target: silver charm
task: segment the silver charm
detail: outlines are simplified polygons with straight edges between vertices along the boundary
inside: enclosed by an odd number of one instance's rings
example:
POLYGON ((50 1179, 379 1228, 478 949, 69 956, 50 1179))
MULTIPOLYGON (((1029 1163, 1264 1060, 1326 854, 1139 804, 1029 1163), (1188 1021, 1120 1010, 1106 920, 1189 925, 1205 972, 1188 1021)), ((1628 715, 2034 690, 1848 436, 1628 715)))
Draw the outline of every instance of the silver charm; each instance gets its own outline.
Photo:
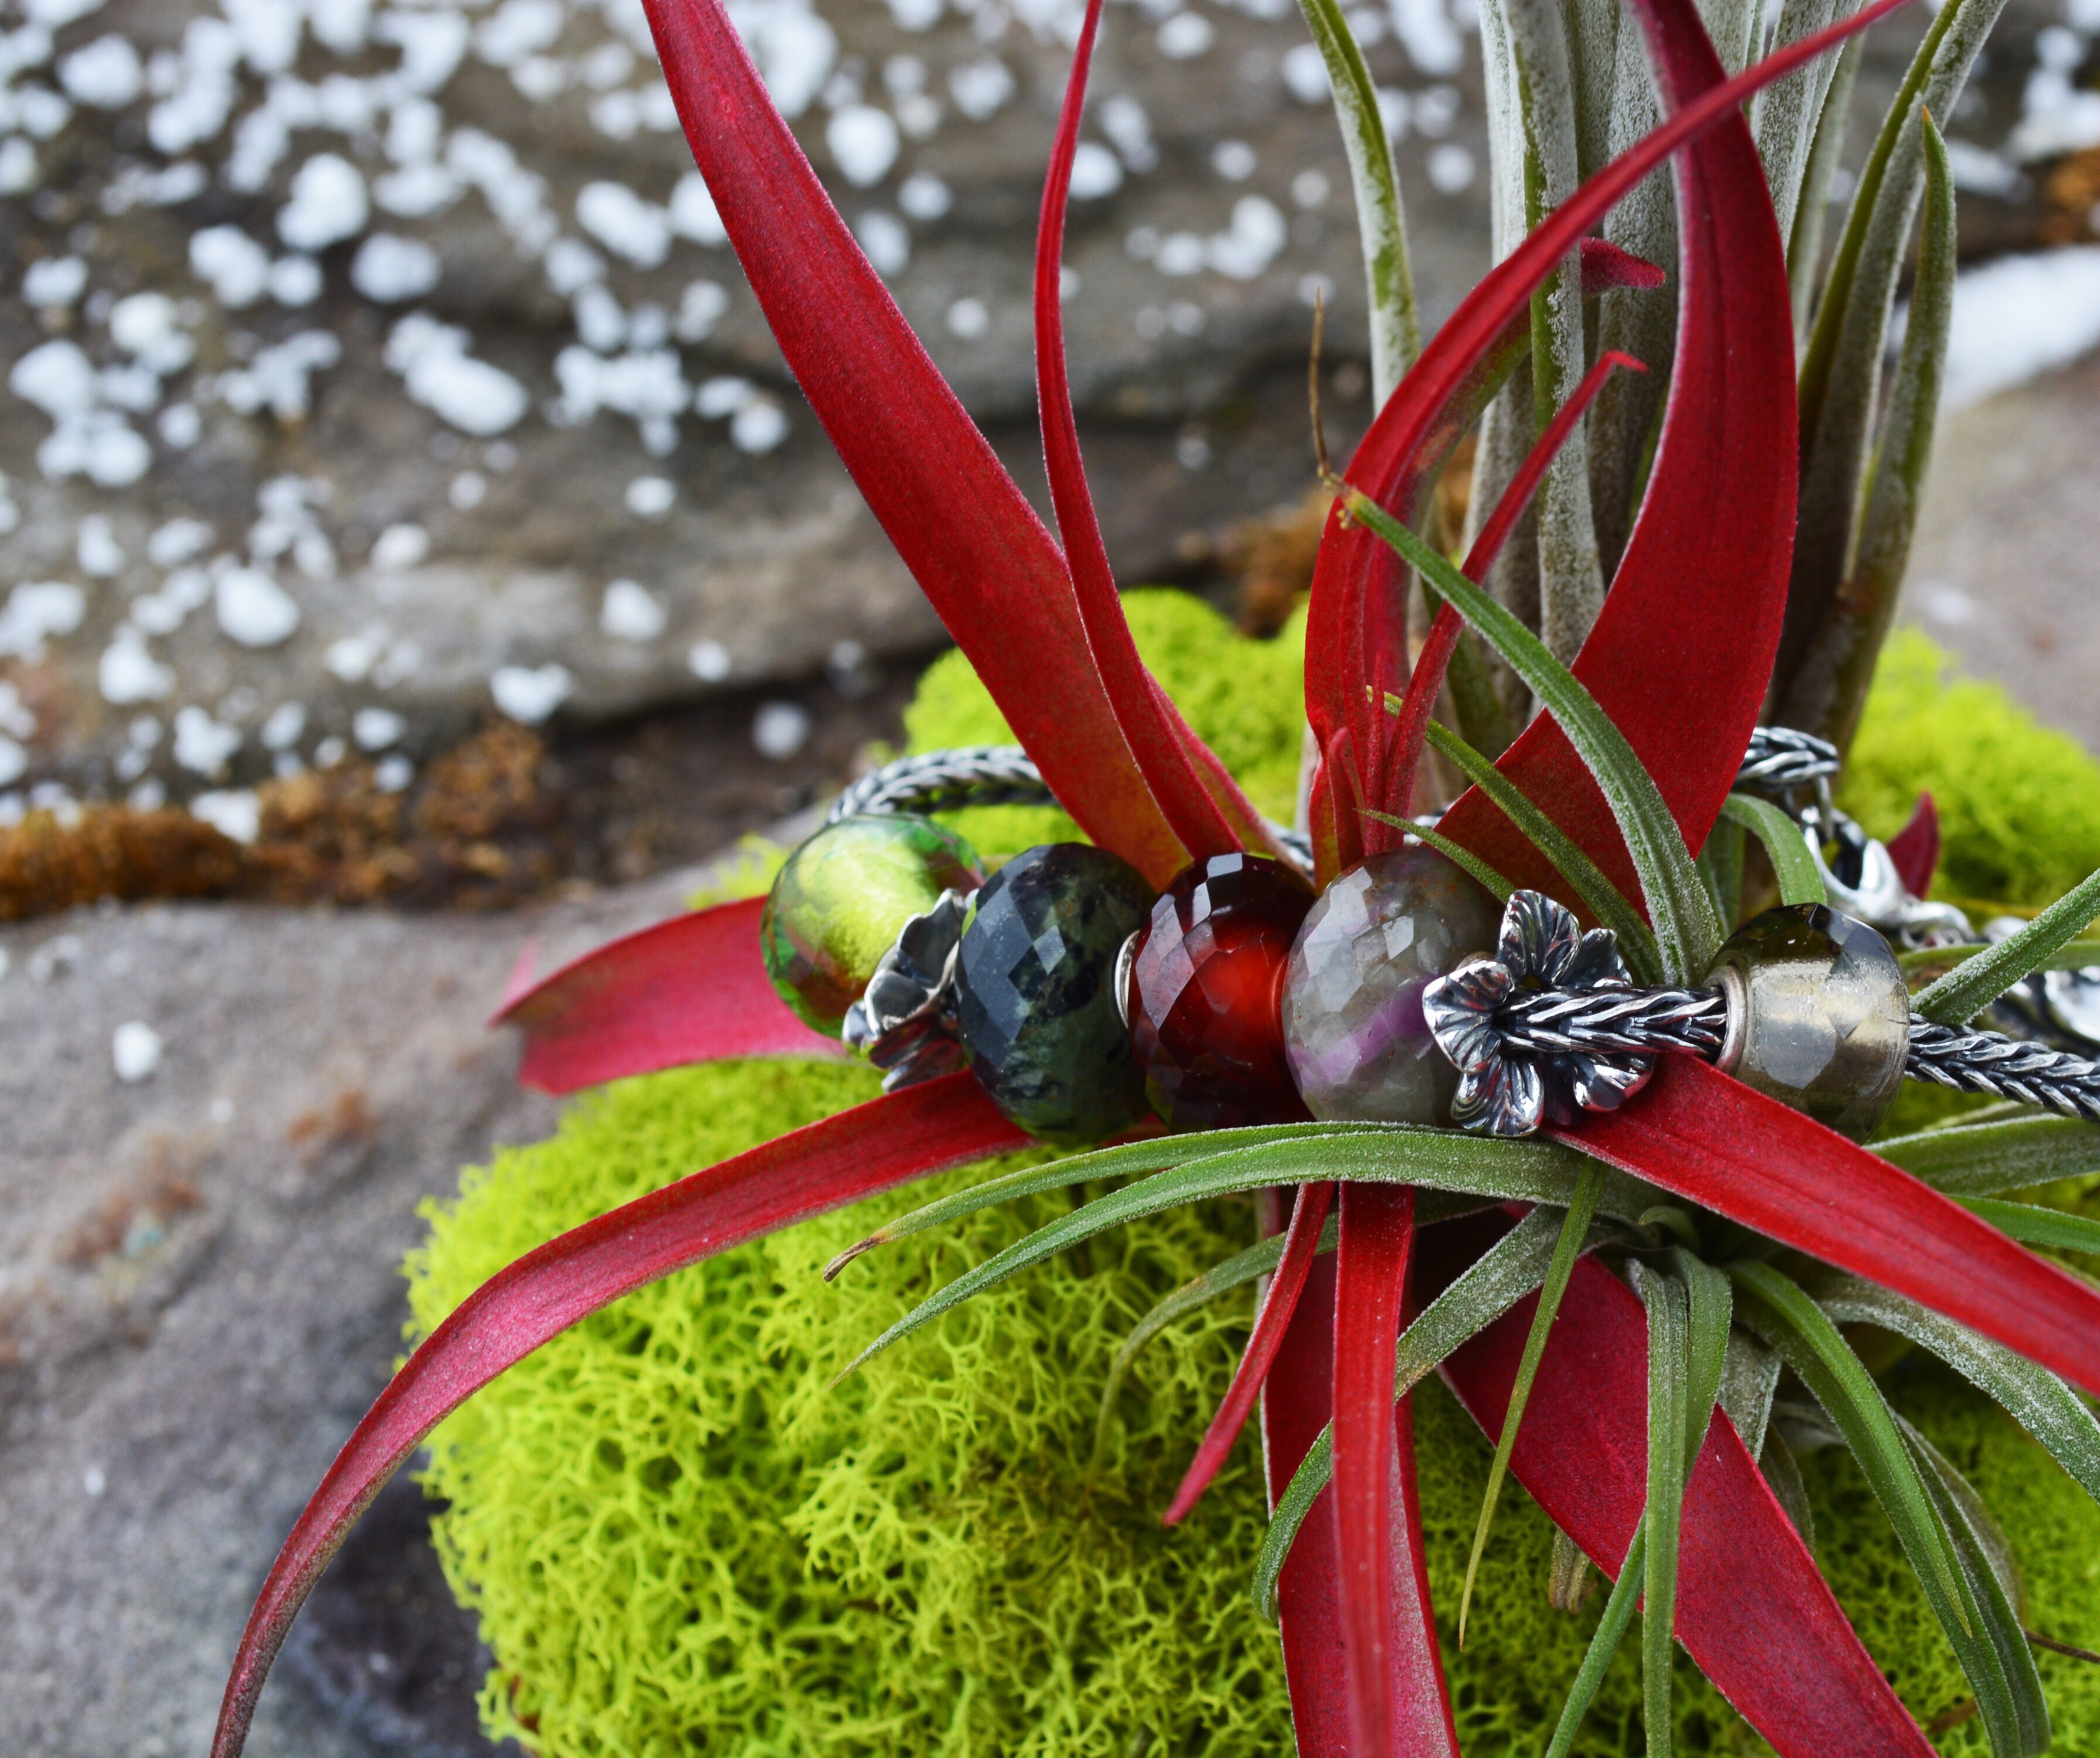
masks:
POLYGON ((1655 1064, 1652 1054, 1591 1048, 1573 1030, 1555 1031, 1548 1018, 1527 1018, 1522 1036, 1534 1049, 1515 1048, 1507 1014, 1526 994, 1548 992, 1569 998, 1630 989, 1630 979, 1612 933, 1603 929, 1582 931, 1571 911, 1541 893, 1518 890, 1506 905, 1496 955, 1469 960, 1423 990, 1423 1010, 1437 1043, 1462 1074, 1452 1112, 1454 1122, 1476 1132, 1500 1136, 1529 1135, 1547 1121, 1565 1126, 1583 1111, 1613 1111, 1647 1084, 1655 1064))
POLYGON ((964 893, 948 889, 929 911, 910 918, 880 961, 863 996, 849 1008, 840 1031, 844 1041, 886 1072, 882 1090, 889 1093, 953 1071, 965 1062, 955 1012, 955 970, 957 954, 972 899, 964 893))

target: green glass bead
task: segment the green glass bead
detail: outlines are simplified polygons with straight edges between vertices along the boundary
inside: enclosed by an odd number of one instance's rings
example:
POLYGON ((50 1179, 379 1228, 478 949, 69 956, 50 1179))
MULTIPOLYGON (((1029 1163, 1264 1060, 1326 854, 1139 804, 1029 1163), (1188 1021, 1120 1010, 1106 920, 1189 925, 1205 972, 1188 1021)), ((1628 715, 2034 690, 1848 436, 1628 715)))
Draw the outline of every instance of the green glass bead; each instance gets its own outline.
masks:
POLYGON ((957 1012, 960 1031, 978 1082, 1004 1115, 1034 1136, 1061 1144, 1094 1143, 1119 1133, 1149 1114, 1143 1082, 1116 1000, 1114 977, 1122 944, 1148 919, 1154 894, 1140 874, 1116 855, 1085 844, 1058 844, 1028 850, 1001 868, 979 892, 957 958, 957 1012))
POLYGON ((817 1031, 835 1035, 907 921, 933 907, 945 889, 971 892, 982 883, 977 854, 964 839, 930 819, 908 815, 854 815, 824 827, 794 851, 777 877, 762 915, 760 932, 762 955, 773 985, 789 1007, 817 1031))
POLYGON ((1870 1134, 1900 1088, 1908 1041, 1910 999, 1900 966, 1886 942, 1873 928, 1822 905, 1799 904, 1769 910, 1741 927, 1723 946, 1706 986, 1723 990, 1729 1007, 1726 1038, 1716 1064, 1745 1084, 1856 1140, 1870 1134))

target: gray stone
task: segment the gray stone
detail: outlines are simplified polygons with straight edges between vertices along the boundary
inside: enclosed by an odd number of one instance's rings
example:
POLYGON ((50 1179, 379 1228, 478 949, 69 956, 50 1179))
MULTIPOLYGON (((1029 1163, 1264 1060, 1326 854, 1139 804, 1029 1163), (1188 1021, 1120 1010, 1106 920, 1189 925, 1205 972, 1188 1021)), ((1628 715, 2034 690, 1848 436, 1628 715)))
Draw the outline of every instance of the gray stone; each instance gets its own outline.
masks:
MULTIPOLYGON (((246 1609, 294 1515, 392 1367, 407 1315, 398 1261, 420 1233, 417 1202, 453 1187, 459 1164, 549 1129, 557 1106, 514 1085, 514 1049, 481 1023, 528 934, 555 960, 673 910, 691 872, 525 917, 448 918, 185 906, 86 912, 0 932, 0 1750, 24 1758, 114 1758, 203 1752, 246 1609), (158 1036, 158 1067, 128 1084, 115 1071, 112 1039, 135 1022, 158 1036)), ((449 1611, 417 1538, 417 1499, 399 1493, 324 1585, 311 1628, 298 1637, 265 1694, 252 1751, 260 1758, 447 1758, 475 1749, 465 1698, 479 1682, 470 1627, 449 1611), (373 1688, 390 1670, 425 1668, 403 1708, 373 1688), (405 1606, 379 1588, 413 1588, 405 1606)))
POLYGON ((1968 669, 1998 680, 2040 718, 2100 751, 2100 524, 2093 493, 2092 459, 2100 455, 2100 356, 1943 418, 1907 581, 1902 614, 1955 652, 1968 669))

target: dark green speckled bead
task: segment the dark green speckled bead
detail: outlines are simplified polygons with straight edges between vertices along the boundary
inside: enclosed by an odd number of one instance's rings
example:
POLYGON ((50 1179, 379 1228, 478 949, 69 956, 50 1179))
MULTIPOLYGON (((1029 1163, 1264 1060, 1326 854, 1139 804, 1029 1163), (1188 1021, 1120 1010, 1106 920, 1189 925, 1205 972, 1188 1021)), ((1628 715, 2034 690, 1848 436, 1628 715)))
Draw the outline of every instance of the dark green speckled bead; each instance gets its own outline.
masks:
POLYGON ((761 918, 760 935, 766 968, 777 992, 805 1021, 820 1031, 835 1034, 907 921, 933 907, 945 889, 969 892, 979 885, 978 858, 966 841, 930 819, 907 814, 853 815, 823 828, 794 851, 777 877, 761 918))
POLYGON ((1136 869, 1110 853, 1087 845, 1067 843, 1030 849, 1004 865, 981 890, 957 959, 958 1008, 961 1034, 979 1083, 1004 1115, 1032 1135, 1059 1143, 1097 1142, 1127 1129, 1149 1111, 1113 990, 1120 947, 1147 919, 1154 895, 1136 869))

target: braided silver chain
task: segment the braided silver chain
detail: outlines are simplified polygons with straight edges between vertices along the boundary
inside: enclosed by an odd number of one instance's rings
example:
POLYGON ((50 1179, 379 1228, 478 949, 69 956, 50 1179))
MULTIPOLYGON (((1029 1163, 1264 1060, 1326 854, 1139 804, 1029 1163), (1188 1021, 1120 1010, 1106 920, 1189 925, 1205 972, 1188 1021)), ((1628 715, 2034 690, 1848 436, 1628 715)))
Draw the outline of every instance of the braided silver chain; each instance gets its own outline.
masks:
POLYGON ((1754 728, 1734 785, 1738 788, 1762 793, 1780 793, 1837 775, 1842 764, 1837 747, 1815 736, 1786 727, 1758 727, 1754 728))
POLYGON ((1493 1018, 1505 1049, 1538 1056, 1577 1051, 1590 1054, 1662 1051, 1691 1052, 1711 1058, 1721 1047, 1727 1026, 1727 1000, 1719 992, 1674 989, 1600 989, 1519 992, 1498 1007, 1493 1018))
POLYGON ((1913 1014, 1904 1071, 1908 1077, 1963 1091, 1990 1094, 2100 1123, 2100 1064, 2052 1049, 2043 1044, 1941 1025, 1913 1014))

